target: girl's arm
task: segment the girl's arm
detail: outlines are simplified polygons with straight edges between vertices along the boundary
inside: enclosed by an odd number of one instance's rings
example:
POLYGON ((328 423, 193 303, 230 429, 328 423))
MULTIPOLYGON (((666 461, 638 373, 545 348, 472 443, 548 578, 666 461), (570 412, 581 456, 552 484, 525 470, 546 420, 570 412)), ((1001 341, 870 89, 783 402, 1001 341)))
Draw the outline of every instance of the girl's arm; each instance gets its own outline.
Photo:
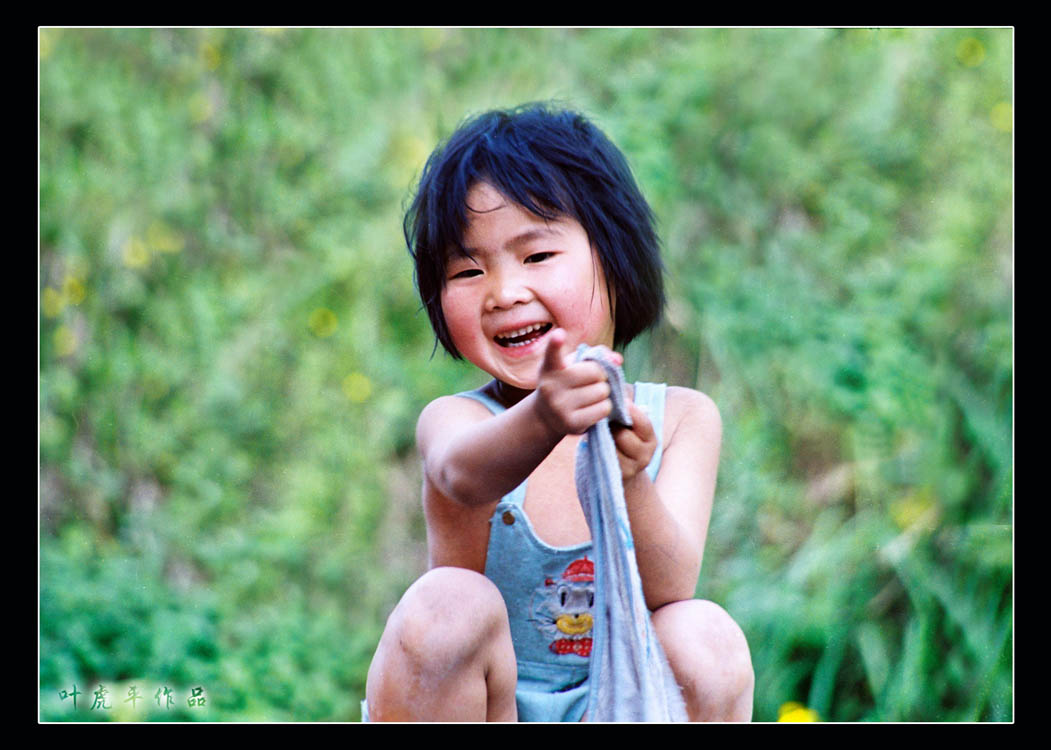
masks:
POLYGON ((417 425, 417 442, 422 459, 425 478, 444 496, 468 506, 481 505, 498 499, 520 485, 558 443, 535 414, 534 393, 509 409, 495 416, 490 414, 481 404, 458 397, 443 397, 429 404, 422 412, 417 425))
POLYGON ((632 403, 630 407, 635 427, 618 429, 615 434, 624 482, 625 499, 635 545, 636 557, 647 605, 652 611, 669 602, 693 598, 699 576, 714 494, 721 440, 721 421, 717 408, 707 396, 686 388, 669 388, 668 415, 678 415, 665 445, 660 471, 654 484, 644 470, 656 447, 656 437, 648 417, 632 403))
POLYGON ((444 496, 470 506, 484 504, 498 499, 520 485, 567 434, 580 434, 611 412, 610 389, 601 366, 594 362, 573 362, 562 354, 565 331, 558 329, 551 332, 535 390, 506 411, 493 416, 477 403, 457 397, 445 397, 432 402, 421 414, 417 427, 417 439, 426 478, 444 496))

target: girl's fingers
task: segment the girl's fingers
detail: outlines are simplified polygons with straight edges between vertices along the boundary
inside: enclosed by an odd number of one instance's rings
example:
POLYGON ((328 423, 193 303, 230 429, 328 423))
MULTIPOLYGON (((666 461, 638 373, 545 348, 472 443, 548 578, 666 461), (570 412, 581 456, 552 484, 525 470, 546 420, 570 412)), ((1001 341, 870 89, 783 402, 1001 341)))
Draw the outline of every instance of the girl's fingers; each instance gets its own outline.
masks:
POLYGON ((632 418, 633 424, 631 431, 639 437, 643 442, 655 439, 656 436, 652 421, 649 418, 648 414, 636 405, 633 401, 628 401, 628 407, 629 413, 632 418))
POLYGON ((626 456, 635 458, 646 456, 647 451, 651 457, 656 447, 655 429, 647 414, 633 403, 629 403, 629 411, 633 421, 633 427, 619 426, 613 429, 614 440, 619 452, 626 456))
POLYGON ((575 399, 580 406, 578 408, 591 406, 604 401, 608 401, 611 393, 609 384, 605 379, 597 382, 575 389, 574 394, 575 399))
POLYGON ((581 434, 585 432, 592 426, 610 415, 612 408, 611 402, 606 399, 578 409, 574 413, 574 420, 575 432, 581 434))
POLYGON ((601 365, 596 362, 590 361, 581 361, 568 366, 565 373, 566 381, 567 385, 574 388, 581 388, 592 384, 603 383, 607 382, 606 374, 601 365))
POLYGON ((549 334, 544 356, 541 367, 541 372, 554 372, 565 368, 565 363, 562 350, 566 335, 565 331, 561 328, 557 328, 549 334))

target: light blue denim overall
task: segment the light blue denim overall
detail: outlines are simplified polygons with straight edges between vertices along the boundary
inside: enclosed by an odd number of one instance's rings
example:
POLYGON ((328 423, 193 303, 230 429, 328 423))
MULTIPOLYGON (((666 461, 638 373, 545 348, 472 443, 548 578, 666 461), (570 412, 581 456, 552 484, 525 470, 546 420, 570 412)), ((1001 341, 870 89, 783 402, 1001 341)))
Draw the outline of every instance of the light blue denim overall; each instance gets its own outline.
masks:
MULTIPOLYGON (((527 482, 522 483, 498 503, 491 518, 485 575, 498 587, 506 603, 518 672, 516 699, 519 722, 579 722, 587 706, 594 573, 591 541, 567 547, 554 547, 539 539, 523 509, 527 482)), ((649 416, 659 443, 646 471, 655 482, 663 452, 662 440, 666 390, 666 384, 635 383, 633 401, 649 416)), ((456 395, 477 400, 497 415, 506 408, 479 389, 456 395)), ((368 721, 368 707, 362 700, 362 721, 368 721)))
MULTIPOLYGON (((580 721, 587 705, 588 683, 594 572, 591 541, 567 547, 554 547, 539 539, 523 509, 527 486, 525 481, 500 501, 490 520, 490 531, 485 574, 501 590, 507 608, 518 670, 516 695, 519 721, 547 722, 580 721)), ((646 471, 655 482, 663 451, 662 438, 666 389, 665 384, 635 383, 634 403, 648 414, 658 438, 658 446, 646 471)), ((497 415, 505 408, 479 390, 457 394, 478 400, 497 415)))

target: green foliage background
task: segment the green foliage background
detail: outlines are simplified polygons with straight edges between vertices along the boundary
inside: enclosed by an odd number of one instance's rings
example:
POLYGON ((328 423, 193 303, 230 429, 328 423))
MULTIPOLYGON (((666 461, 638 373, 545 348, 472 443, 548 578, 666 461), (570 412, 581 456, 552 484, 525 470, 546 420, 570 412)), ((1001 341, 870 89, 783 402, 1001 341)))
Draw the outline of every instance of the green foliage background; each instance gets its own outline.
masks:
POLYGON ((659 218, 669 271, 668 323, 628 349, 628 376, 698 387, 718 402, 726 425, 720 479, 699 594, 725 605, 749 636, 756 672, 755 719, 772 722, 785 702, 798 701, 832 721, 1001 721, 1013 718, 1012 559, 1013 32, 1006 29, 732 29, 354 29, 45 29, 40 32, 39 606, 40 716, 43 720, 355 721, 371 654, 390 608, 426 564, 413 431, 417 412, 430 398, 482 383, 479 373, 438 353, 416 297, 400 229, 402 206, 427 154, 467 113, 553 97, 587 111, 625 151, 659 218), (175 689, 175 706, 159 708, 152 696, 163 686, 175 689), (207 706, 191 710, 185 699, 196 685, 206 690, 207 706), (99 684, 109 690, 109 710, 90 709, 99 684), (123 700, 132 686, 147 697, 138 707, 123 700), (60 694, 79 689, 78 710, 60 694))

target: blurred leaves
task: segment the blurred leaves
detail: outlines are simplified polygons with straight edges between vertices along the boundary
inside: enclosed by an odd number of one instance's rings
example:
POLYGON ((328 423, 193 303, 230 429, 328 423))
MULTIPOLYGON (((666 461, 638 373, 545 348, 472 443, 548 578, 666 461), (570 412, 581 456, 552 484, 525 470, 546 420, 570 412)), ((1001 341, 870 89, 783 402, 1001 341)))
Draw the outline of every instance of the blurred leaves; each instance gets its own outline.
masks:
MULTIPOLYGON (((369 661, 389 609, 426 563, 413 430, 417 413, 433 397, 481 384, 481 375, 436 353, 399 229, 408 190, 433 145, 471 111, 554 97, 585 110, 622 146, 659 218, 669 282, 668 323, 628 348, 628 376, 693 386, 712 394, 724 417, 724 442, 719 484, 699 595, 722 603, 742 625, 753 649, 757 720, 1006 720, 1012 711, 1013 328, 1012 32, 992 29, 441 29, 43 29, 40 33, 40 509, 41 717, 48 721, 75 718, 57 691, 105 683, 118 695, 136 680, 204 685, 212 702, 207 720, 356 720, 369 661)), ((202 717, 182 707, 178 721, 202 717)))

